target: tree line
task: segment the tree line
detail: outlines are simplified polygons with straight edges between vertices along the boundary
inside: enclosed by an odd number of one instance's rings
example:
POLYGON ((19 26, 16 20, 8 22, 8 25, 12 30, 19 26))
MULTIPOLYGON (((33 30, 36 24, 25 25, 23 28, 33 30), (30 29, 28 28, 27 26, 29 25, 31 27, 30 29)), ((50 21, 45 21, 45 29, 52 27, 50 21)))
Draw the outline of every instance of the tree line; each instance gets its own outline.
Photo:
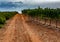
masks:
POLYGON ((5 24, 6 20, 8 20, 13 17, 13 16, 17 14, 17 12, 0 12, 0 28, 5 24))
POLYGON ((52 18, 54 20, 56 20, 56 28, 57 26, 57 21, 60 20, 60 8, 53 9, 49 8, 43 8, 37 7, 39 8, 31 9, 26 9, 22 10, 22 13, 29 16, 34 17, 39 17, 41 19, 45 19, 45 23, 46 23, 46 19, 49 19, 50 21, 50 22, 49 26, 51 23, 52 18))

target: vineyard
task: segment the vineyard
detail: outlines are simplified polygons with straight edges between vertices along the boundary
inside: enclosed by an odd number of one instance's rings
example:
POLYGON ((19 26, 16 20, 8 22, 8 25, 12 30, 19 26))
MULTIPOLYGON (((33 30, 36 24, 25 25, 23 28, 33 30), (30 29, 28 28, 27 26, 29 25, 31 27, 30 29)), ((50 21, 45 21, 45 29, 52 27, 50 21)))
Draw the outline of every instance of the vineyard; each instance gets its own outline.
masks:
MULTIPOLYGON (((0 13, 1 14, 0 17, 2 18, 0 19, 0 25, 2 25, 1 27, 3 28, 0 29, 0 42, 60 42, 60 29, 55 29, 55 28, 58 28, 58 25, 60 26, 59 24, 60 24, 59 22, 60 21, 58 16, 59 16, 59 14, 57 15, 55 14, 55 16, 53 15, 54 17, 50 17, 50 16, 48 17, 47 14, 42 14, 43 12, 41 14, 38 14, 38 11, 37 10, 41 8, 37 8, 37 9, 29 9, 29 10, 27 9, 27 10, 22 11, 23 14, 18 14, 17 12, 2 12, 0 13), (53 27, 53 28, 48 28, 52 26, 55 24, 55 28, 53 27), (56 18, 55 16, 57 16, 56 18), (6 20, 8 20, 6 21, 6 20), (47 24, 49 24, 47 25, 47 24), (37 11, 37 12, 36 11, 37 11), (25 13, 26 12, 26 13, 25 13), (36 14, 35 13, 36 13, 36 14), (53 25, 52 25, 53 24, 53 25), (4 26, 4 27, 3 27, 4 26), (54 29, 53 28, 54 28, 54 29)), ((44 9, 43 9, 44 12, 44 9)), ((40 12, 40 11, 39 11, 40 12)), ((51 14, 52 14, 52 13, 51 14)))
POLYGON ((57 9, 44 8, 44 9, 39 7, 34 9, 24 9, 24 10, 22 10, 22 12, 23 14, 29 17, 30 21, 32 19, 33 21, 36 21, 41 23, 45 25, 48 24, 48 26, 52 26, 51 24, 54 24, 55 27, 58 28, 60 26, 60 24, 59 24, 60 22, 59 21, 60 21, 60 8, 57 8, 57 9), (41 22, 40 22, 41 21, 41 22))
POLYGON ((7 22, 5 21, 8 20, 13 17, 13 16, 17 14, 17 12, 0 12, 0 28, 4 26, 3 25, 7 22))

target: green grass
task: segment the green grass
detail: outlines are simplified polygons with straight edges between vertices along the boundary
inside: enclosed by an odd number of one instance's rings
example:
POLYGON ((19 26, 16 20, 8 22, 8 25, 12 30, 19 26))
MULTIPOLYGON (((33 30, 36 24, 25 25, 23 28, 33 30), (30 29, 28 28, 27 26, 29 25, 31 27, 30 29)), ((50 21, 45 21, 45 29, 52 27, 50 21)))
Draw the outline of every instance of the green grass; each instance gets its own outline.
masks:
POLYGON ((18 13, 19 12, 0 12, 0 28, 2 28, 7 20, 8 20, 18 13))
POLYGON ((2 28, 4 25, 5 24, 0 24, 0 28, 2 28))

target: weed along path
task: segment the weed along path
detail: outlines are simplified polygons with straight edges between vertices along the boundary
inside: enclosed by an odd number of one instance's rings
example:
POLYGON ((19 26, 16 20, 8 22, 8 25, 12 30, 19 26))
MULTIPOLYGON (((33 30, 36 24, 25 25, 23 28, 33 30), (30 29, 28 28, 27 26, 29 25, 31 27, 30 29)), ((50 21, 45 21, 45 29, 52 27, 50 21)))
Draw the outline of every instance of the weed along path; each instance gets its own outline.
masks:
POLYGON ((4 33, 0 33, 0 35, 3 35, 1 36, 0 37, 0 42, 60 42, 60 32, 55 30, 49 29, 46 27, 44 27, 40 25, 38 25, 34 22, 29 21, 26 16, 25 16, 21 14, 16 14, 7 24, 5 27, 6 30, 4 31, 5 32, 1 31, 0 32, 2 32, 4 33), (28 20, 28 21, 27 22, 27 20, 28 20))

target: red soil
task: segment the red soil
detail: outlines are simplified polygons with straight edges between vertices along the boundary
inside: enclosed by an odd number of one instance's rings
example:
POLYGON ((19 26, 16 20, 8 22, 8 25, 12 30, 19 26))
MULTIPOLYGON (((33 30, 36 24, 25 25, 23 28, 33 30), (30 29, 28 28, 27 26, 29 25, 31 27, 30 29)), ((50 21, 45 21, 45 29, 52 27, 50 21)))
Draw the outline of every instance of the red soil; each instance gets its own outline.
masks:
POLYGON ((0 29, 0 42, 60 42, 60 32, 56 30, 48 29, 48 28, 43 26, 39 24, 38 26, 37 23, 29 21, 26 16, 25 16, 21 14, 22 15, 18 14, 16 15, 11 19, 8 21, 4 28, 0 29), (27 20, 28 20, 28 21, 27 22, 27 20))

